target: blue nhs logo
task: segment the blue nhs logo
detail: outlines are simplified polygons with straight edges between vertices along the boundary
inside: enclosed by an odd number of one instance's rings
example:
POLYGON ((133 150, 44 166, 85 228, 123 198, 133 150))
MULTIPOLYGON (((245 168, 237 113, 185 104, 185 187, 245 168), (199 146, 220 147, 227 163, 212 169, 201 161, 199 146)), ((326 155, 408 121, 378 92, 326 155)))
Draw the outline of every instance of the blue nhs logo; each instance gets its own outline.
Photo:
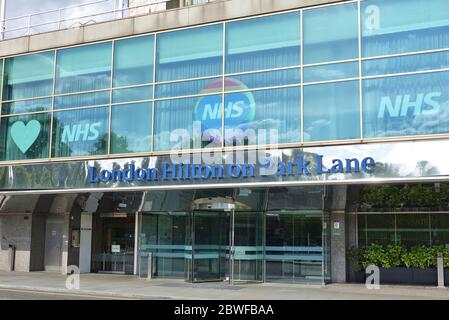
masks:
POLYGON ((377 117, 379 118, 383 118, 387 115, 391 118, 402 117, 406 117, 411 111, 414 116, 423 115, 434 115, 439 113, 441 106, 439 100, 443 93, 439 92, 431 92, 429 93, 419 93, 415 95, 398 95, 393 98, 389 96, 385 96, 381 98, 380 106, 377 117))

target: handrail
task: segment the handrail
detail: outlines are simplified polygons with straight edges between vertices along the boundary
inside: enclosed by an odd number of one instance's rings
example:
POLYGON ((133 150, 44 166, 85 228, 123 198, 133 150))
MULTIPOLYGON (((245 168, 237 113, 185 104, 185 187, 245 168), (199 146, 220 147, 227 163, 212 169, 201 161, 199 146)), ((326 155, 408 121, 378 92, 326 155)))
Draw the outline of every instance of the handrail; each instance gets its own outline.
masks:
MULTIPOLYGON (((96 23, 100 22, 111 21, 122 18, 134 10, 143 9, 148 8, 148 13, 155 12, 159 4, 165 4, 171 0, 160 0, 145 4, 130 7, 116 8, 116 1, 113 1, 114 9, 98 12, 91 14, 77 16, 75 17, 62 19, 61 13, 66 10, 76 8, 80 8, 92 5, 96 5, 107 2, 112 0, 97 0, 99 1, 90 2, 78 5, 74 5, 51 10, 38 12, 26 15, 0 20, 0 40, 29 35, 37 33, 65 29, 74 27, 76 25, 82 26, 91 23, 96 23), (46 14, 54 13, 58 11, 58 18, 47 22, 32 24, 30 19, 33 17, 46 14), (20 19, 26 19, 27 21, 26 26, 22 27, 8 29, 7 24, 14 21, 20 21, 20 19), (34 32, 36 28, 49 25, 57 25, 57 28, 48 28, 49 30, 34 32), (7 38, 7 34, 19 32, 21 30, 25 31, 23 33, 17 34, 7 38), (105 16, 110 14, 110 17, 103 19, 95 20, 94 17, 105 16), (66 22, 75 21, 71 24, 66 26, 66 22), (78 20, 85 20, 89 19, 86 23, 78 20)), ((185 1, 183 5, 188 6, 197 4, 190 1, 185 1)), ((209 2, 212 0, 202 0, 200 4, 204 4, 209 2)))

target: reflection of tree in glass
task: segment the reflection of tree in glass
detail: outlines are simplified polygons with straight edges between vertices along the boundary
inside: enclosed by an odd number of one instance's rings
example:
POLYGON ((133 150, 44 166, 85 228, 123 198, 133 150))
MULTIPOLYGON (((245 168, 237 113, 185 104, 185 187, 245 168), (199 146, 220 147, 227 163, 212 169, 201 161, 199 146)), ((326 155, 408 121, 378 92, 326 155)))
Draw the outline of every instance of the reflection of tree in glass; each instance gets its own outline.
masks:
POLYGON ((111 131, 111 153, 131 153, 132 151, 128 149, 128 142, 126 137, 118 135, 115 133, 111 131))
POLYGON ((71 156, 73 151, 69 146, 67 143, 63 142, 62 138, 63 136, 64 126, 62 122, 55 116, 54 119, 53 130, 52 155, 57 156, 55 157, 64 156, 71 156))
POLYGON ((107 153, 108 139, 108 135, 109 134, 105 133, 100 137, 99 137, 93 146, 93 147, 89 152, 90 155, 105 154, 107 153))

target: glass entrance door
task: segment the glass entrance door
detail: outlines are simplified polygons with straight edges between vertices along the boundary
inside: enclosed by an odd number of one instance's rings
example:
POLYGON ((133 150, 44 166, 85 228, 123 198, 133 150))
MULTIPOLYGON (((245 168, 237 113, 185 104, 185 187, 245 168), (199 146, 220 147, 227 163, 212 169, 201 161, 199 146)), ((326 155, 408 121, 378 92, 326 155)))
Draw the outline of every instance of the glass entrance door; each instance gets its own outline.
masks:
POLYGON ((104 213, 95 218, 95 223, 93 237, 92 266, 92 271, 96 272, 133 274, 134 270, 134 252, 135 214, 117 213, 104 213))
POLYGON ((191 272, 188 272, 187 279, 195 282, 218 281, 222 281, 226 279, 228 272, 228 262, 227 255, 229 240, 229 229, 230 213, 225 211, 199 210, 192 211, 192 247, 191 272))
POLYGON ((232 211, 231 216, 230 256, 230 275, 231 283, 238 282, 262 282, 264 273, 264 264, 265 242, 264 236, 265 232, 265 216, 263 212, 240 212, 232 211))

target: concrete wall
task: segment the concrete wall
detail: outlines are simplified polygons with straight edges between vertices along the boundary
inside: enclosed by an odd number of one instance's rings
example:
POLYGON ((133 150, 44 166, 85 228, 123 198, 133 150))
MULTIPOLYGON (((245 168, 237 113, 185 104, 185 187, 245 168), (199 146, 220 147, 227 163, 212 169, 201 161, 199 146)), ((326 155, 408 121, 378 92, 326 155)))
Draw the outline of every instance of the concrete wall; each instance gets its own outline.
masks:
POLYGON ((0 234, 1 238, 0 263, 0 270, 9 270, 8 245, 11 244, 16 247, 15 260, 15 271, 30 271, 30 255, 31 241, 32 219, 31 214, 5 214, 0 217, 0 234))
POLYGON ((341 0, 228 0, 212 2, 208 4, 170 10, 148 14, 74 28, 44 33, 7 40, 0 42, 0 57, 79 44, 140 34, 207 23, 226 20, 267 13, 310 6, 341 2, 341 0))

